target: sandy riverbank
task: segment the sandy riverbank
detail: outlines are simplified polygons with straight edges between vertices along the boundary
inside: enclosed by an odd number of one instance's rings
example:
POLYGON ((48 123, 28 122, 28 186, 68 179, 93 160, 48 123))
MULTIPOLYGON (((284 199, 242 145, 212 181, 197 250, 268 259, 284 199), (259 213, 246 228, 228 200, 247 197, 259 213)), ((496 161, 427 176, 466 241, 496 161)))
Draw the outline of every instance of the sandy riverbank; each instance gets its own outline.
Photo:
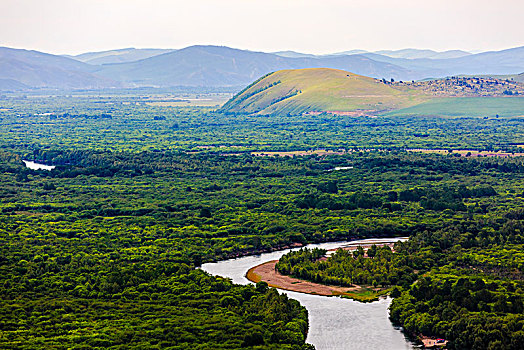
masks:
POLYGON ((346 294, 348 292, 355 292, 359 290, 360 286, 350 287, 333 286, 315 283, 280 274, 275 268, 275 266, 278 260, 272 260, 256 266, 248 270, 246 277, 251 281, 256 283, 262 281, 266 282, 271 287, 297 292, 327 296, 340 295, 346 294))
MULTIPOLYGON (((249 269, 246 275, 247 279, 255 283, 262 281, 266 282, 270 287, 302 293, 326 296, 344 296, 362 301, 369 301, 376 300, 380 292, 385 289, 381 288, 364 287, 357 285, 350 287, 346 287, 322 284, 308 281, 281 274, 274 268, 279 260, 273 260, 253 267, 249 269)), ((329 250, 327 254, 328 256, 333 253, 338 249, 351 250, 356 250, 359 246, 365 249, 365 257, 368 249, 373 245, 382 246, 386 245, 393 249, 393 243, 383 243, 379 241, 374 242, 372 241, 366 244, 350 243, 338 248, 329 250)), ((327 256, 320 259, 323 260, 327 259, 327 256)))

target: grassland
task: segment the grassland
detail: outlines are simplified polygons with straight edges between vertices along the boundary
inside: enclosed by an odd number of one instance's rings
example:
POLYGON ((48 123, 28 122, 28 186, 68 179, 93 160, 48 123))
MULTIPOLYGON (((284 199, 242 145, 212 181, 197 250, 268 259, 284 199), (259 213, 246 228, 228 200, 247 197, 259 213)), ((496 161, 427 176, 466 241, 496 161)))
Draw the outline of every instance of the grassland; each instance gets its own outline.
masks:
POLYGON ((468 97, 466 98, 446 98, 433 100, 422 103, 418 105, 394 111, 383 113, 384 116, 433 116, 456 117, 466 116, 485 117, 507 117, 520 116, 524 115, 524 97, 468 97))
POLYGON ((259 79, 232 98, 218 111, 230 114, 269 115, 300 115, 307 113, 315 115, 325 112, 356 117, 384 115, 389 116, 417 115, 432 116, 484 116, 493 117, 500 116, 511 117, 524 115, 524 99, 520 97, 524 92, 524 86, 515 80, 477 77, 460 78, 456 77, 422 82, 399 82, 379 80, 335 69, 317 68, 311 69, 282 70, 267 75, 259 79), (506 96, 520 96, 512 98, 506 96))
POLYGON ((359 111, 363 114, 373 114, 377 111, 383 111, 403 108, 427 101, 430 97, 422 92, 406 88, 396 89, 376 79, 358 75, 341 70, 321 68, 313 69, 283 70, 267 75, 244 90, 223 106, 222 111, 231 113, 268 114, 301 114, 306 112, 323 111, 359 111))

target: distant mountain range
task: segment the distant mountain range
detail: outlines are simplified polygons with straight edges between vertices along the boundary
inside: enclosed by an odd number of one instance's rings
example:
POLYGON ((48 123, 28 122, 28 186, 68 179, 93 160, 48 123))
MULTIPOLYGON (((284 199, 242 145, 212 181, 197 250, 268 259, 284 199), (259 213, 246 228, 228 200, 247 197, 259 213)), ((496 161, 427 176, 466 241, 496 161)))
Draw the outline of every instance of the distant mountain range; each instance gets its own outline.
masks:
POLYGON ((456 58, 471 55, 472 53, 460 50, 450 50, 441 52, 425 49, 413 49, 391 50, 369 51, 357 49, 353 50, 345 51, 332 54, 322 55, 316 55, 301 53, 293 51, 283 51, 275 52, 273 53, 285 57, 324 57, 338 55, 372 54, 376 54, 394 58, 400 58, 413 59, 422 58, 439 59, 456 58))
POLYGON ((450 50, 442 52, 438 52, 431 50, 409 49, 405 49, 396 51, 388 50, 376 51, 372 53, 395 58, 417 59, 419 58, 440 59, 457 58, 471 55, 471 53, 465 51, 459 50, 450 50))
POLYGON ((124 86, 120 82, 112 80, 92 73, 99 68, 70 58, 33 51, 0 47, 0 88, 4 90, 31 88, 77 89, 81 88, 98 89, 124 86))
POLYGON ((386 62, 380 62, 361 55, 346 55, 323 57, 301 57, 295 58, 260 52, 256 52, 215 46, 192 46, 187 48, 156 56, 143 60, 115 65, 104 65, 97 71, 99 75, 134 86, 164 86, 177 85, 200 86, 242 86, 267 73, 283 69, 314 68, 325 67, 349 70, 368 76, 393 77, 397 79, 408 77, 415 79, 424 78, 423 74, 386 62))
POLYGON ((141 60, 168 52, 175 51, 174 49, 143 49, 127 48, 125 49, 121 49, 105 51, 84 53, 76 56, 64 56, 86 63, 96 65, 120 63, 123 63, 141 60))
POLYGON ((409 49, 393 51, 368 52, 363 50, 355 50, 327 55, 316 55, 287 51, 268 53, 236 49, 220 46, 191 46, 183 49, 136 49, 132 48, 88 53, 75 56, 58 56, 35 51, 7 48, 0 48, 0 90, 19 90, 39 88, 58 89, 99 89, 110 88, 190 86, 239 88, 270 72, 285 69, 318 68, 335 68, 371 77, 401 80, 414 80, 443 77, 453 75, 492 74, 503 75, 524 73, 524 47, 474 54, 458 50, 439 52, 428 50, 409 49))

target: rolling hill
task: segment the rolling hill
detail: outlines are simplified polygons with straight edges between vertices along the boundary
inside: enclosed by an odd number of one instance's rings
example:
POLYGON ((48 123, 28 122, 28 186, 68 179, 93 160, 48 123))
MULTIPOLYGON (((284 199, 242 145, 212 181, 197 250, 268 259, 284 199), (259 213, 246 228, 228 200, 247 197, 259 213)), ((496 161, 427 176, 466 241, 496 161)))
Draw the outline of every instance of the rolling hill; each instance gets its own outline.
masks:
POLYGON ((17 90, 27 88, 79 89, 95 89, 113 87, 120 87, 121 83, 93 74, 94 67, 72 59, 55 55, 34 51, 1 47, 0 50, 0 79, 2 82, 0 89, 5 90, 17 90))
POLYGON ((267 75, 256 81, 227 102, 219 111, 224 113, 271 114, 301 114, 307 112, 336 111, 341 112, 355 112, 359 114, 370 114, 407 107, 418 104, 429 99, 431 97, 415 90, 405 89, 398 89, 385 84, 379 80, 341 70, 321 68, 314 69, 282 70, 267 75))

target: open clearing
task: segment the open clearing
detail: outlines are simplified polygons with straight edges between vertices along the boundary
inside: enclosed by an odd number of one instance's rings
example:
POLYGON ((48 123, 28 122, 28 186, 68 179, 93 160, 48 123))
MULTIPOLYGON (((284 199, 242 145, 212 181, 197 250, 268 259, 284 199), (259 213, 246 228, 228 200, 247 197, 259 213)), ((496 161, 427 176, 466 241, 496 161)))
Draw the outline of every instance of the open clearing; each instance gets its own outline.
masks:
POLYGON ((458 117, 462 116, 477 117, 512 117, 524 115, 524 97, 465 97, 463 98, 446 98, 438 99, 422 103, 414 106, 393 111, 381 114, 384 116, 431 116, 458 117))
POLYGON ((340 155, 348 152, 345 150, 336 150, 338 151, 320 149, 318 150, 292 151, 274 151, 254 152, 250 153, 255 156, 269 156, 274 157, 278 156, 282 157, 287 156, 293 157, 295 156, 314 155, 340 155))
POLYGON ((146 102, 146 104, 150 106, 167 107, 198 107, 196 106, 205 107, 217 107, 217 108, 221 106, 228 100, 228 96, 223 96, 219 97, 207 98, 202 98, 198 99, 196 98, 175 100, 176 101, 156 101, 146 102))

